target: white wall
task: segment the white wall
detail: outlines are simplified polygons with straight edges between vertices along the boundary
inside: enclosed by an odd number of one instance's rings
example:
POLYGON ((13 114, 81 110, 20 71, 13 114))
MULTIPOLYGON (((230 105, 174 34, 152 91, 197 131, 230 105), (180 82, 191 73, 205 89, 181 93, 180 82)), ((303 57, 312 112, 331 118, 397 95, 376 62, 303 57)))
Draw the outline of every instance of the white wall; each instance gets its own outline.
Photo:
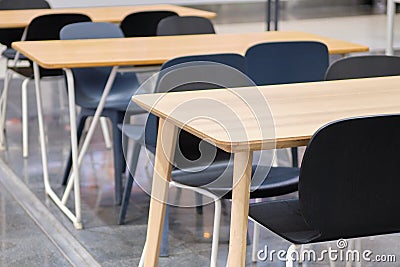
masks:
POLYGON ((142 5, 149 4, 147 5, 154 4, 183 4, 181 5, 206 4, 229 3, 236 2, 262 2, 267 0, 168 0, 164 1, 160 0, 47 0, 53 8, 72 7, 97 6, 105 6, 128 5, 142 5))

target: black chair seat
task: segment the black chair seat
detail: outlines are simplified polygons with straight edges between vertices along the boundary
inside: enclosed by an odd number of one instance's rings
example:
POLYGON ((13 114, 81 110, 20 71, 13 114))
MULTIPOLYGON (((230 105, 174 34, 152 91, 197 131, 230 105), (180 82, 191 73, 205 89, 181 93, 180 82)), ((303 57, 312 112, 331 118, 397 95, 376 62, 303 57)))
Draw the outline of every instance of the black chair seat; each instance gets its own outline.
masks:
MULTIPOLYGON (((14 72, 19 74, 27 78, 29 78, 33 79, 34 77, 34 75, 33 68, 29 66, 25 67, 10 67, 8 68, 14 71, 14 72)), ((40 77, 47 77, 56 76, 60 76, 63 74, 61 69, 42 69, 41 67, 40 72, 40 77)))
POLYGON ((8 68, 14 71, 14 72, 19 74, 25 77, 29 78, 33 78, 34 75, 32 67, 28 66, 30 67, 10 67, 8 68))
MULTIPOLYGON (((2 56, 8 59, 12 60, 14 59, 17 52, 17 51, 11 48, 9 48, 5 49, 2 53, 2 56)), ((22 54, 20 54, 19 59, 20 60, 28 60, 28 58, 27 58, 22 54)))
MULTIPOLYGON (((192 171, 173 170, 172 175, 172 180, 179 183, 189 186, 198 187, 204 187, 217 195, 220 195, 225 192, 224 198, 231 199, 231 194, 233 170, 233 166, 231 164, 228 168, 226 164, 217 163, 219 164, 213 164, 206 169, 199 171, 192 171)), ((261 180, 267 175, 260 186, 251 192, 251 198, 264 198, 282 195, 297 191, 298 187, 299 168, 287 167, 274 167, 270 168, 263 166, 258 166, 256 175, 262 175, 261 180)), ((257 166, 253 166, 253 175, 255 170, 257 166)))
POLYGON ((321 234, 308 225, 300 211, 298 199, 291 199, 288 200, 258 203, 250 205, 249 215, 252 219, 261 224, 283 238, 295 244, 304 244, 316 240, 321 234))

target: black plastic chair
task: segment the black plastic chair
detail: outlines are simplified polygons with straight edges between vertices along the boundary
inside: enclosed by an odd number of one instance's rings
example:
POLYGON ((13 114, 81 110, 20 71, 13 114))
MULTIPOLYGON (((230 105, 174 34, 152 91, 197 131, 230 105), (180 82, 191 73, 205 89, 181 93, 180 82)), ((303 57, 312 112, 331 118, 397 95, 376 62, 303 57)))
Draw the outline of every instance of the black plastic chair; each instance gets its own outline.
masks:
POLYGON ((253 46, 248 49, 245 55, 248 66, 248 76, 258 85, 284 84, 289 83, 307 82, 320 81, 324 80, 325 73, 329 65, 329 55, 328 50, 325 44, 319 42, 307 41, 290 41, 286 42, 273 42, 258 44, 253 46))
MULTIPOLYGON (((15 50, 11 48, 11 44, 16 41, 20 41, 24 31, 24 28, 14 28, 10 29, 0 29, 0 43, 8 47, 2 52, 2 56, 9 60, 14 59, 16 52, 15 50)), ((43 0, 2 0, 0 3, 0 10, 11 10, 32 9, 49 9, 50 7, 47 1, 43 0)), ((23 56, 19 58, 26 60, 23 56)))
MULTIPOLYGON (((33 19, 28 26, 25 41, 51 40, 58 40, 61 28, 68 24, 85 21, 92 21, 89 17, 83 14, 69 13, 67 14, 52 14, 39 16, 33 19)), ((7 103, 7 97, 9 85, 12 77, 13 72, 23 76, 25 79, 22 84, 22 120, 23 128, 22 132, 23 136, 23 157, 28 157, 28 128, 27 119, 28 115, 27 110, 27 90, 29 81, 33 80, 34 73, 32 63, 28 66, 9 66, 5 78, 3 95, 4 94, 3 102, 5 110, 7 103)), ((40 76, 41 78, 46 77, 61 76, 63 73, 61 69, 45 69, 39 66, 40 76)))
POLYGON ((204 34, 209 34, 216 33, 212 23, 209 19, 201 17, 193 16, 172 16, 162 19, 159 23, 157 29, 157 35, 161 36, 176 35, 204 34))
POLYGON ((301 165, 299 181, 299 198, 290 200, 251 204, 249 213, 251 218, 275 233, 294 244, 304 244, 329 241, 345 238, 354 238, 400 232, 400 216, 397 212, 400 208, 400 203, 397 199, 400 183, 398 161, 398 152, 400 148, 400 115, 385 115, 379 116, 347 119, 334 122, 322 127, 313 136, 307 148, 301 165))
MULTIPOLYGON (((121 202, 122 186, 122 175, 126 165, 123 155, 122 142, 122 134, 117 125, 122 123, 131 97, 140 86, 135 73, 118 73, 106 101, 103 111, 101 115, 109 118, 112 123, 115 185, 115 196, 117 205, 121 202)), ((95 68, 77 68, 72 70, 74 77, 75 95, 76 104, 82 108, 78 118, 77 135, 80 141, 86 120, 89 116, 93 116, 96 110, 111 71, 111 67, 97 67, 95 68)), ((110 23, 100 22, 82 22, 68 25, 61 30, 60 35, 61 39, 79 39, 114 38, 120 38, 124 37, 122 30, 116 25, 110 23)), ((72 165, 72 152, 70 152, 63 179, 63 185, 67 182, 72 165)), ((146 112, 138 107, 132 115, 146 112)))
MULTIPOLYGON (((324 80, 325 73, 329 65, 329 54, 328 49, 325 44, 319 42, 307 41, 293 41, 288 42, 273 42, 257 44, 249 48, 245 55, 248 66, 248 76, 254 81, 256 85, 267 85, 306 82, 320 81, 324 80)), ((291 149, 293 167, 298 167, 298 153, 297 148, 291 149)))
POLYGON ((387 76, 400 75, 400 57, 396 56, 380 55, 367 55, 365 56, 361 56, 349 57, 338 60, 333 63, 328 69, 325 75, 325 80, 337 80, 344 79, 363 78, 376 77, 387 76))
MULTIPOLYGON (((219 228, 221 209, 220 196, 231 198, 233 167, 229 162, 232 155, 217 148, 213 162, 201 171, 193 172, 193 168, 202 167, 201 163, 192 163, 210 152, 214 152, 215 147, 207 143, 203 144, 200 153, 200 139, 184 131, 180 131, 178 142, 180 155, 189 160, 189 164, 179 156, 175 156, 175 167, 172 173, 172 184, 179 188, 185 188, 214 199, 215 207, 213 241, 211 257, 211 266, 215 266, 218 247, 219 228)), ((221 87, 217 84, 196 82, 213 75, 221 80, 229 81, 229 87, 249 86, 251 82, 248 78, 241 78, 237 70, 246 73, 246 63, 242 56, 235 54, 218 54, 214 55, 192 56, 177 58, 166 62, 162 67, 157 86, 157 91, 180 91, 197 90, 221 87), (216 69, 207 73, 202 69, 193 69, 190 73, 182 72, 181 76, 176 72, 187 67, 191 68, 205 64, 204 67, 214 67, 210 62, 224 64, 236 69, 236 71, 216 69), (176 83, 181 81, 183 85, 175 87, 176 83), (177 81, 177 77, 184 80, 177 81)), ((278 167, 272 168, 265 180, 269 167, 259 167, 258 172, 265 176, 261 177, 264 181, 256 190, 251 192, 251 198, 279 196, 297 191, 298 177, 298 168, 278 167)), ((157 136, 158 120, 154 115, 150 114, 147 121, 144 137, 125 130, 127 135, 137 139, 134 151, 137 158, 140 151, 140 142, 144 144, 150 153, 155 153, 157 136)), ((120 223, 124 219, 133 181, 131 176, 126 185, 120 215, 120 223)), ((137 162, 129 168, 134 176, 137 162)))
POLYGON ((145 11, 143 12, 137 12, 127 15, 122 21, 120 25, 121 28, 124 33, 125 37, 142 37, 157 36, 157 27, 159 22, 163 19, 167 17, 174 16, 178 16, 178 14, 172 11, 145 11))

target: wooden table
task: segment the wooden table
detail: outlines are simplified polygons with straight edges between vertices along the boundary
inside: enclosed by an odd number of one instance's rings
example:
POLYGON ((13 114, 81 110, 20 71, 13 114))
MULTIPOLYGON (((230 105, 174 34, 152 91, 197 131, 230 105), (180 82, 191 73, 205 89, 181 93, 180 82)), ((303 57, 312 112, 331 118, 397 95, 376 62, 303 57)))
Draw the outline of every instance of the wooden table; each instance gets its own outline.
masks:
POLYGON ((168 185, 165 180, 170 181, 171 173, 171 165, 168 159, 173 158, 178 128, 182 128, 200 138, 211 140, 221 149, 235 154, 234 161, 233 189, 228 266, 245 266, 246 239, 249 203, 249 185, 251 176, 252 156, 254 150, 281 148, 306 145, 317 129, 330 122, 344 118, 380 114, 400 113, 400 76, 388 77, 282 85, 241 88, 235 89, 224 89, 134 96, 133 99, 138 105, 160 117, 158 139, 154 169, 153 183, 145 251, 145 266, 157 266, 159 249, 165 212, 165 206, 168 196, 168 185), (258 114, 253 111, 264 101, 269 105, 275 125, 275 138, 266 138, 264 132, 269 129, 260 129, 259 124, 269 119, 269 114, 258 114), (213 108, 208 118, 204 120, 204 108, 207 104, 207 98, 210 102, 208 106, 213 108), (226 114, 225 104, 240 118, 240 123, 230 114, 226 114), (184 103, 191 103, 178 112, 173 111, 184 103), (222 105, 212 105, 216 100, 222 105), (244 129, 246 138, 241 134, 244 129), (201 105, 195 104, 201 99, 201 105))
POLYGON ((260 43, 266 42, 289 41, 319 41, 327 45, 330 54, 346 54, 356 52, 365 52, 370 49, 366 46, 308 33, 293 31, 279 31, 275 32, 264 32, 229 34, 215 34, 193 35, 145 37, 86 40, 36 41, 31 41, 14 43, 13 47, 43 67, 48 68, 70 68, 79 67, 134 65, 142 65, 161 64, 170 59, 175 57, 200 54, 221 53, 238 53, 243 55, 250 46, 260 43))
MULTIPOLYGON (((120 23, 127 15, 135 12, 164 10, 177 12, 176 13, 181 16, 199 16, 209 18, 213 18, 217 15, 213 12, 205 11, 197 9, 179 6, 165 4, 161 5, 147 5, 125 6, 102 7, 72 8, 48 9, 38 9, 16 10, 0 10, 0 28, 26 28, 32 20, 34 18, 40 15, 63 13, 80 13, 88 15, 94 22, 103 22, 120 23)), ((5 139, 4 132, 0 130, 0 150, 5 149, 5 139)), ((23 152, 23 156, 27 158, 28 152, 27 143, 24 142, 23 152)), ((1 116, 0 119, 0 126, 4 127, 5 121, 5 117, 1 116)), ((2 96, 0 100, 0 106, 4 105, 2 96)), ((24 40, 26 35, 26 29, 21 39, 24 40)), ((105 121, 103 121, 103 127, 105 121)))
POLYGON ((126 15, 135 12, 164 10, 177 12, 176 13, 181 16, 199 16, 209 18, 217 17, 215 13, 186 7, 165 4, 163 5, 147 5, 125 6, 101 7, 75 8, 45 9, 14 10, 0 10, 0 28, 23 28, 29 25, 30 21, 34 18, 40 15, 60 13, 80 13, 88 15, 94 22, 108 22, 117 23, 121 22, 126 15))
POLYGON ((14 42, 12 47, 32 60, 35 74, 35 83, 42 156, 44 181, 46 192, 74 224, 76 228, 82 228, 81 219, 79 181, 79 173, 75 171, 79 169, 80 163, 92 137, 109 91, 112 85, 119 66, 134 65, 160 64, 172 58, 185 55, 205 54, 227 52, 244 54, 247 48, 257 43, 272 41, 299 40, 316 40, 325 43, 332 54, 342 54, 356 52, 368 51, 368 47, 352 43, 301 32, 262 32, 258 33, 205 35, 168 36, 162 37, 131 38, 84 40, 38 41, 14 42), (39 81, 38 65, 47 68, 64 68, 66 72, 68 89, 71 131, 71 141, 73 164, 73 173, 70 178, 65 192, 61 200, 51 189, 48 176, 46 146, 42 112, 41 93, 39 81), (76 137, 76 123, 74 85, 71 68, 82 67, 98 67, 101 66, 114 66, 109 77, 100 102, 79 155, 76 137), (65 205, 72 188, 74 186, 75 202, 75 215, 65 205))

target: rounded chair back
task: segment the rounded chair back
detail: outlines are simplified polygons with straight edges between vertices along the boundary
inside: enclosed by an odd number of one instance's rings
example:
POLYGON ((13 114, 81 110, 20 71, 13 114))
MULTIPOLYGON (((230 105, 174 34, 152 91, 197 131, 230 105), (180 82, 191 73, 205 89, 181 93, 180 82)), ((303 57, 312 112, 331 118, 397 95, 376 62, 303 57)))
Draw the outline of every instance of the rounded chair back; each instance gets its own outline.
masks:
MULTIPOLYGON (((76 94, 76 101, 77 105, 87 108, 93 108, 97 106, 112 69, 111 67, 92 67, 90 68, 76 68, 72 69, 74 76, 74 82, 76 94)), ((67 25, 61 30, 60 37, 62 40, 85 39, 118 38, 124 38, 124 35, 119 26, 111 23, 103 22, 82 22, 67 25)), ((118 74, 113 84, 113 86, 108 96, 108 99, 113 99, 114 105, 115 107, 120 106, 124 111, 130 100, 121 96, 126 94, 126 90, 132 90, 137 88, 138 81, 135 73, 123 73, 124 79, 120 79, 121 74, 118 74)))
POLYGON ((307 41, 296 41, 294 42, 271 42, 254 45, 248 49, 245 55, 248 67, 248 76, 258 85, 266 85, 318 81, 324 80, 325 73, 329 65, 329 58, 328 49, 325 44, 319 42, 307 41))
MULTIPOLYGON (((32 9, 49 9, 50 7, 49 3, 44 0, 2 0, 0 3, 0 10, 11 10, 32 9)), ((0 29, 0 43, 8 47, 11 47, 11 43, 16 41, 20 41, 23 34, 24 30, 23 28, 13 28, 11 29, 0 29)))
MULTIPOLYGON (((163 64, 158 79, 156 87, 156 92, 201 90, 203 89, 231 87, 249 86, 249 80, 244 74, 241 78, 238 72, 246 73, 246 63, 244 57, 238 54, 215 54, 211 55, 204 55, 181 57, 173 59, 163 64), (183 68, 189 68, 204 67, 206 70, 208 67, 213 68, 208 71, 200 71, 194 70, 186 72, 183 68), (222 82, 202 82, 205 81, 210 81, 210 79, 216 81, 222 82), (177 86, 177 80, 183 84, 177 86), (219 64, 223 64, 230 67, 224 67, 219 64)), ((181 159, 175 154, 175 162, 179 166, 179 162, 186 162, 185 159, 192 161, 198 160, 202 156, 202 152, 205 154, 211 154, 204 151, 215 151, 215 147, 208 143, 201 145, 202 140, 185 131, 181 130, 178 137, 179 152, 184 158, 181 159)), ((147 149, 155 154, 156 147, 158 126, 158 118, 151 113, 147 120, 145 132, 145 144, 147 149)), ((230 159, 231 155, 217 148, 213 161, 226 161, 230 159)))
POLYGON ((137 12, 127 15, 122 21, 120 25, 121 28, 124 33, 125 37, 142 37, 157 36, 157 27, 159 22, 163 19, 167 17, 174 16, 178 16, 178 14, 172 11, 145 11, 143 12, 137 12))
POLYGON ((380 55, 368 55, 364 56, 348 57, 336 61, 329 67, 324 78, 327 80, 352 79, 355 78, 363 78, 376 77, 387 76, 400 75, 400 57, 396 56, 380 55))
POLYGON ((171 16, 161 20, 158 25, 157 30, 157 35, 161 36, 176 35, 204 34, 211 34, 216 33, 212 23, 209 19, 201 17, 193 16, 171 16))
POLYGON ((400 149, 400 115, 387 115, 383 116, 366 117, 347 119, 331 123, 323 127, 316 132, 309 143, 302 162, 299 180, 299 198, 301 211, 307 223, 314 229, 318 229, 320 233, 319 240, 331 240, 389 233, 400 226, 400 216, 397 212, 400 208, 400 201, 394 201, 400 187, 398 156, 400 149))

